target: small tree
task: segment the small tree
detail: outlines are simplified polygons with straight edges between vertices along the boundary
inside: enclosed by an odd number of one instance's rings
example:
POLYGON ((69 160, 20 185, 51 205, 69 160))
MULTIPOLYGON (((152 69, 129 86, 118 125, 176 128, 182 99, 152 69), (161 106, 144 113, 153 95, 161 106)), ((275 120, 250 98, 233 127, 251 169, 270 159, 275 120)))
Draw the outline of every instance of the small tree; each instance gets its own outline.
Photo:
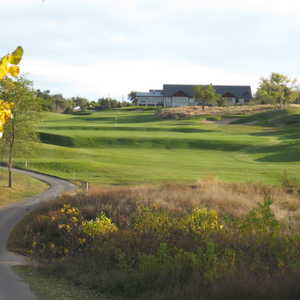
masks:
POLYGON ((128 95, 128 99, 134 104, 137 104, 137 93, 135 91, 131 91, 128 95))
POLYGON ((195 86, 193 90, 194 92, 194 98, 197 104, 198 104, 202 105, 202 109, 204 110, 206 105, 211 104, 216 104, 221 101, 221 97, 216 91, 212 85, 203 86, 205 85, 201 86, 195 86))
POLYGON ((276 104, 281 108, 287 104, 295 102, 298 96, 298 92, 296 90, 296 85, 297 81, 286 76, 278 73, 272 73, 270 78, 262 78, 260 81, 259 86, 256 93, 256 101, 265 104, 269 103, 270 104, 276 104))
POLYGON ((22 156, 32 151, 33 143, 37 141, 36 127, 39 119, 38 112, 40 105, 40 101, 32 87, 32 83, 23 77, 20 77, 15 81, 7 79, 1 81, 0 92, 0 97, 9 103, 14 103, 12 110, 13 116, 6 124, 4 130, 3 138, 1 141, 1 145, 2 151, 7 162, 8 170, 8 186, 11 187, 13 186, 12 170, 14 157, 19 153, 22 153, 22 156))

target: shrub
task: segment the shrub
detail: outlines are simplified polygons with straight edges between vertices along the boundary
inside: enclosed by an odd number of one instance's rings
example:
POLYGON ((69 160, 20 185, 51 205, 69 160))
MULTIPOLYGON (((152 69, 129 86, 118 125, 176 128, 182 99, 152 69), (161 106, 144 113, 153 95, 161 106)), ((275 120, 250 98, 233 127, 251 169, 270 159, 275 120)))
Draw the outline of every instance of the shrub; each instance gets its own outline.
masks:
MULTIPOLYGON (((223 185, 239 194, 247 193, 254 195, 259 194, 263 200, 244 213, 234 215, 231 210, 226 213, 219 208, 215 210, 203 206, 209 202, 196 200, 200 190, 204 194, 204 188, 174 185, 162 186, 156 190, 152 187, 117 188, 87 195, 67 196, 42 206, 18 229, 22 238, 19 242, 30 255, 39 260, 51 259, 54 271, 75 282, 100 291, 125 296, 130 298, 139 297, 143 299, 202 299, 213 300, 222 299, 221 292, 227 295, 234 295, 233 291, 228 291, 221 281, 232 279, 231 287, 246 295, 249 289, 245 286, 263 283, 270 287, 275 287, 284 276, 294 282, 300 275, 299 263, 300 259, 300 234, 279 223, 273 211, 274 200, 279 195, 270 193, 269 187, 255 186, 227 185, 223 185)), ((260 289, 248 299, 255 299, 254 295, 260 298, 260 289)), ((241 299, 237 295, 227 299, 241 299)), ((296 288, 292 295, 300 293, 296 288)), ((286 289, 286 296, 291 293, 286 289)), ((286 287, 292 286, 287 283, 286 287)))

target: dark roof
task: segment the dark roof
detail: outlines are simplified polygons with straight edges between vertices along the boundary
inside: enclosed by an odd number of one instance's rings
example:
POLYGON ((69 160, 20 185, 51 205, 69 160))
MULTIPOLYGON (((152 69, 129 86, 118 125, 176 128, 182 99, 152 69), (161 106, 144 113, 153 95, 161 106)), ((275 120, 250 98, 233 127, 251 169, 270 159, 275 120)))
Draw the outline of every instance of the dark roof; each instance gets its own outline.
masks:
MULTIPOLYGON (((252 97, 251 87, 249 86, 233 86, 217 85, 213 85, 213 86, 218 94, 225 95, 223 94, 229 93, 233 95, 237 98, 243 98, 246 100, 250 100, 252 97)), ((188 85, 164 84, 163 87, 163 96, 168 97, 169 97, 173 96, 176 92, 180 91, 186 94, 191 98, 195 95, 194 94, 193 88, 198 85, 188 85)))

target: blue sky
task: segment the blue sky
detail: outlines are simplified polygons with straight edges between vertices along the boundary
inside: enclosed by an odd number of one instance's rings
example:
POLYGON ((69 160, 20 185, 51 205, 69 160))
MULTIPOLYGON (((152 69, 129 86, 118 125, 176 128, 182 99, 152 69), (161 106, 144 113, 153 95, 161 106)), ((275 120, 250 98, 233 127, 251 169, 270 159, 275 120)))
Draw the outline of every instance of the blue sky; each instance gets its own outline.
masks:
POLYGON ((23 73, 28 73, 28 78, 33 80, 35 88, 50 89, 52 93, 63 93, 65 97, 82 96, 94 100, 103 97, 127 98, 127 94, 132 90, 143 91, 162 88, 162 83, 251 85, 255 89, 261 77, 269 76, 271 72, 279 72, 300 80, 300 44, 299 40, 300 24, 300 2, 292 0, 279 1, 275 0, 212 0, 208 1, 194 0, 29 0, 0 0, 1 6, 0 16, 1 36, 0 55, 4 55, 19 45, 24 46, 25 54, 21 67, 23 73))

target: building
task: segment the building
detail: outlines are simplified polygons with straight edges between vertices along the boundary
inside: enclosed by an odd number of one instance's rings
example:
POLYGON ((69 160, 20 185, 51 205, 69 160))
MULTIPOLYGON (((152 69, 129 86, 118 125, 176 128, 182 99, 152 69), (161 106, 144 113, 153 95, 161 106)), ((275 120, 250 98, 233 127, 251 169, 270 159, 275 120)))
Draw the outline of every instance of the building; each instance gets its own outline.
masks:
MULTIPOLYGON (((138 105, 158 105, 168 107, 185 106, 192 105, 196 105, 194 98, 194 87, 197 85, 182 85, 164 84, 162 90, 151 90, 148 92, 137 92, 136 95, 138 105)), ((230 86, 216 85, 213 86, 217 93, 221 95, 225 100, 225 104, 230 105, 239 105, 248 103, 252 98, 251 86, 230 86)))

